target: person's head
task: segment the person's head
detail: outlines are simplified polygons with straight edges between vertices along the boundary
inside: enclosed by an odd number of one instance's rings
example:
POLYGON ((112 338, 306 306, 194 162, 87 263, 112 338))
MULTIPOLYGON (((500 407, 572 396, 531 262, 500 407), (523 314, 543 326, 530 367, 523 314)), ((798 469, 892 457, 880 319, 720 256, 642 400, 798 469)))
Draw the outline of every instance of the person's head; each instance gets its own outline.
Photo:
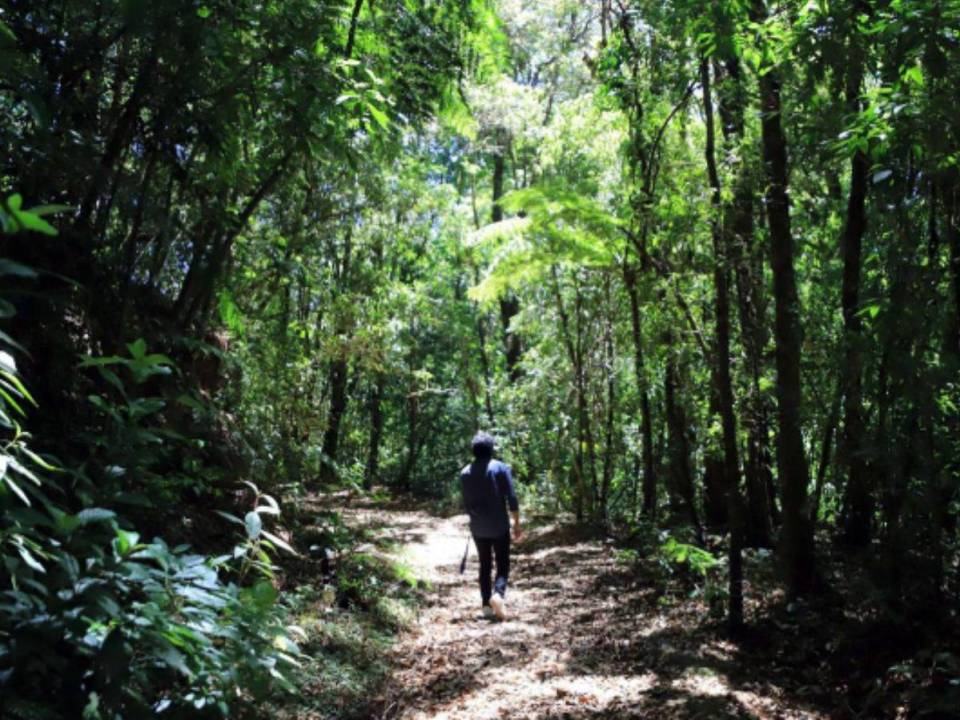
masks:
POLYGON ((472 452, 476 459, 481 460, 488 460, 492 458, 494 450, 495 442, 494 438, 486 432, 480 431, 473 438, 471 444, 472 452))

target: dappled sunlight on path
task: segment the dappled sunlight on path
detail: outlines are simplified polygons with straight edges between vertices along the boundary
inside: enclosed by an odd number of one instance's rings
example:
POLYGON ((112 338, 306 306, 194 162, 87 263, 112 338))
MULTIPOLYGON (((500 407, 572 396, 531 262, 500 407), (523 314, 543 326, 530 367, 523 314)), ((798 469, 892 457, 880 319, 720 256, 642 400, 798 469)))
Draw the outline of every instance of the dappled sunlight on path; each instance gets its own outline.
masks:
POLYGON ((825 717, 788 698, 775 684, 749 675, 736 665, 736 647, 695 629, 702 620, 688 610, 659 608, 654 589, 633 581, 616 561, 613 547, 578 535, 569 528, 549 526, 535 528, 514 550, 506 623, 483 619, 475 577, 478 569, 474 547, 464 576, 457 571, 466 539, 466 517, 438 518, 421 511, 348 508, 342 512, 349 523, 379 528, 378 535, 397 542, 393 552, 430 583, 429 600, 412 628, 392 651, 394 671, 377 704, 379 718, 394 720, 480 720, 499 718, 815 718, 825 717))

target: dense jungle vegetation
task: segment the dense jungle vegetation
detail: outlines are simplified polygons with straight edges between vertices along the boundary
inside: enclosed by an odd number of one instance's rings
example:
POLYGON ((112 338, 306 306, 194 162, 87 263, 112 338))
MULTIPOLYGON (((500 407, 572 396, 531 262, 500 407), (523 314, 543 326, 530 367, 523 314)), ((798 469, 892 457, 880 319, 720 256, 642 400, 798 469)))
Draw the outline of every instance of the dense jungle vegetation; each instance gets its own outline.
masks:
POLYGON ((960 703, 960 117, 960 4, 954 0, 725 0, 714 2, 627 0, 0 0, 0 433, 0 713, 6 718, 268 717, 312 686, 311 717, 343 717, 391 671, 378 658, 427 590, 409 570, 348 549, 379 538, 345 526, 332 497, 414 497, 451 510, 473 432, 492 431, 514 472, 524 511, 615 540, 627 565, 654 556, 684 577, 718 631, 738 641, 786 615, 844 660, 831 666, 847 707, 819 706, 834 717, 952 717, 960 703), (330 633, 366 632, 361 656, 331 649, 330 633), (305 608, 330 605, 321 642, 305 608), (859 686, 848 678, 860 662, 871 668, 859 686), (777 569, 751 580, 751 562, 777 569))

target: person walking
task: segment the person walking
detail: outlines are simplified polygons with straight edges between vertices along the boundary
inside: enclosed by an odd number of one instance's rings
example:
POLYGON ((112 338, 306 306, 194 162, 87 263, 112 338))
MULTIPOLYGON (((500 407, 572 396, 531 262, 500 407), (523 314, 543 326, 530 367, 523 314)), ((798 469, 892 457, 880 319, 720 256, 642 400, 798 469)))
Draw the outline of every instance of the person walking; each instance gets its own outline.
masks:
POLYGON ((471 444, 474 461, 461 470, 460 481, 464 509, 469 516, 471 533, 478 552, 480 568, 479 583, 484 616, 504 620, 507 616, 505 599, 510 567, 511 529, 508 508, 513 520, 513 537, 516 542, 522 539, 518 500, 516 496, 510 466, 493 458, 495 443, 494 438, 485 432, 478 432, 473 438, 471 444), (492 556, 496 558, 496 575, 491 585, 492 556))

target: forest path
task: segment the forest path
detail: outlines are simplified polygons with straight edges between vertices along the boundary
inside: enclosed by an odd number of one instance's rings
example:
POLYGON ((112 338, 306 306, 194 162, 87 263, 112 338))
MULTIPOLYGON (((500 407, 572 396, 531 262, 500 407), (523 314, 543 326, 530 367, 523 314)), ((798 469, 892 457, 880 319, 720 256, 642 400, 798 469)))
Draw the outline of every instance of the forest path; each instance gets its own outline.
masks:
POLYGON ((548 524, 535 525, 514 549, 507 603, 509 619, 493 623, 482 616, 476 582, 477 558, 471 542, 471 559, 463 576, 457 571, 467 536, 465 515, 445 519, 423 511, 351 504, 341 512, 350 525, 371 527, 398 543, 400 557, 431 585, 428 600, 413 626, 391 651, 392 675, 375 705, 382 720, 470 719, 707 718, 825 718, 788 694, 767 667, 759 672, 740 656, 738 648, 703 627, 703 608, 687 602, 662 609, 657 590, 618 563, 613 546, 581 535, 574 528, 548 524))

